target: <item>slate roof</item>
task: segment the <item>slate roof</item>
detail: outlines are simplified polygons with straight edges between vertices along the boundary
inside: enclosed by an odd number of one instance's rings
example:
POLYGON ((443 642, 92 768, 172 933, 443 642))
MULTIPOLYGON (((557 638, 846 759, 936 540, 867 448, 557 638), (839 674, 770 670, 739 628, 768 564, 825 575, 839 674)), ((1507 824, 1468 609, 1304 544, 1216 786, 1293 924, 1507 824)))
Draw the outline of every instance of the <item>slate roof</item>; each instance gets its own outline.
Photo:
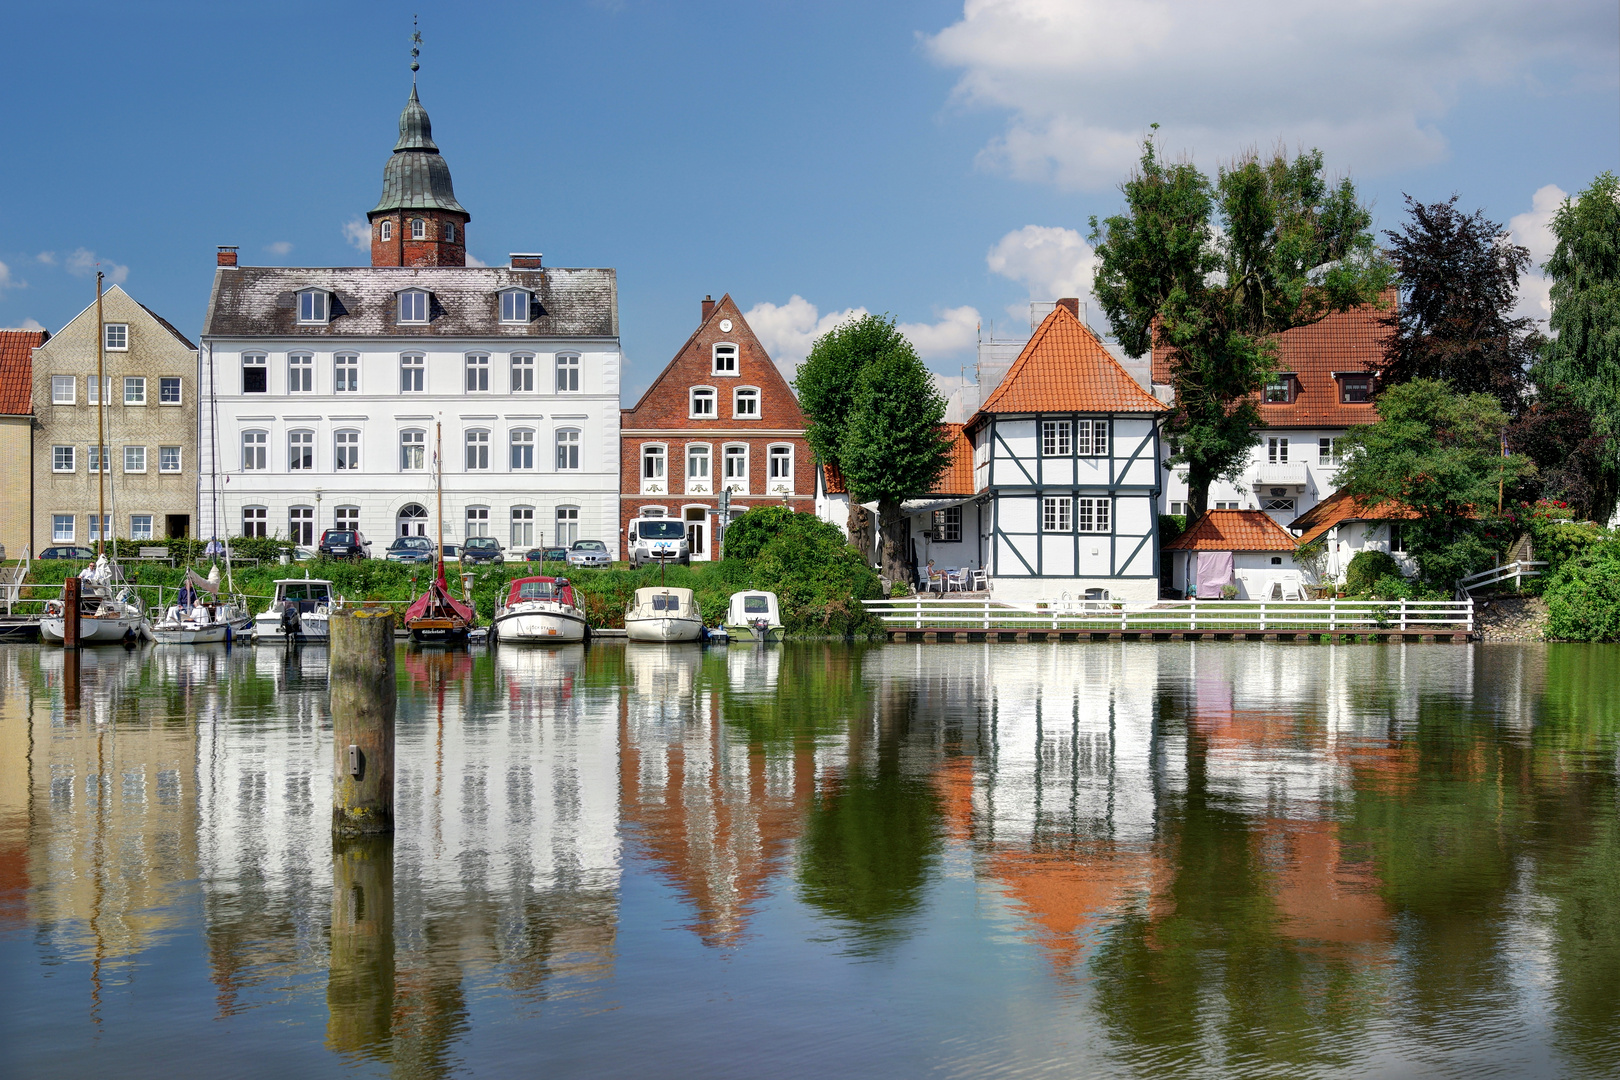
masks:
POLYGON ((431 137, 431 122, 420 103, 414 83, 410 95, 399 121, 400 137, 385 167, 383 193, 372 214, 398 209, 438 209, 466 213, 455 197, 448 165, 431 137))
POLYGON ((1121 413, 1163 413, 1167 408, 1139 385, 1065 305, 1058 305, 1042 322, 1007 373, 966 427, 974 428, 986 414, 1057 412, 1121 413))
MULTIPOLYGON (((1393 309, 1367 306, 1329 316, 1313 325, 1284 332, 1278 342, 1278 372, 1296 375, 1295 400, 1290 403, 1259 403, 1260 412, 1268 426, 1281 428, 1298 427, 1344 427, 1377 422, 1378 416, 1373 403, 1342 404, 1335 372, 1372 372, 1381 359, 1392 330, 1381 322, 1393 309)), ((1168 386, 1173 350, 1155 347, 1152 351, 1152 382, 1168 386)), ((1391 290, 1382 297, 1388 305, 1397 302, 1398 294, 1391 290)))
POLYGON ((47 331, 19 330, 0 330, 0 415, 27 415, 32 413, 32 350, 46 342, 50 336, 47 331))
POLYGON ((149 315, 161 326, 170 333, 189 350, 197 351, 197 346, 168 321, 145 305, 137 302, 138 306, 149 315))
MULTIPOLYGON (((939 496, 970 495, 976 492, 973 463, 973 445, 965 433, 965 424, 944 424, 952 439, 950 463, 938 482, 926 495, 939 496)), ((847 486, 840 470, 834 465, 822 465, 825 492, 830 495, 848 494, 847 486)))
POLYGON ((1300 542, 1265 513, 1258 510, 1210 510, 1199 518, 1181 536, 1163 545, 1162 551, 1293 551, 1300 542))
POLYGON ((380 267, 322 268, 240 267, 218 269, 203 328, 204 337, 284 337, 317 339, 380 336, 405 338, 484 337, 542 338, 551 337, 618 337, 616 275, 613 269, 569 269, 517 270, 506 267, 380 267), (499 292, 509 287, 527 288, 537 295, 539 312, 528 324, 510 325, 499 322, 499 292), (311 286, 333 293, 333 317, 326 325, 298 325, 295 293, 311 286), (396 293, 408 288, 423 288, 434 294, 428 325, 401 325, 396 320, 396 293))
POLYGON ((1420 515, 1410 507, 1394 502, 1384 502, 1373 508, 1366 499, 1352 496, 1340 490, 1294 520, 1289 527, 1296 532, 1302 531, 1297 543, 1307 543, 1316 539, 1332 528, 1346 521, 1371 520, 1378 521, 1401 520, 1417 520, 1420 515))

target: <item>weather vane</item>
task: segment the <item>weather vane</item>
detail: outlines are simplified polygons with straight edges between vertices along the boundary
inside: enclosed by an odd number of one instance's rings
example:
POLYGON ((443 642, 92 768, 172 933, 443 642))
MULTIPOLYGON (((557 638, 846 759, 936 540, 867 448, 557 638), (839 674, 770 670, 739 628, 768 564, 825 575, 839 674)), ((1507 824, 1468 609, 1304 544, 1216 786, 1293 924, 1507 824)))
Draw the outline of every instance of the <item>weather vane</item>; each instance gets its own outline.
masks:
POLYGON ((418 58, 420 54, 419 46, 423 40, 417 26, 417 16, 413 14, 413 33, 412 38, 413 46, 411 50, 412 61, 410 66, 413 73, 413 86, 414 86, 419 65, 418 58))

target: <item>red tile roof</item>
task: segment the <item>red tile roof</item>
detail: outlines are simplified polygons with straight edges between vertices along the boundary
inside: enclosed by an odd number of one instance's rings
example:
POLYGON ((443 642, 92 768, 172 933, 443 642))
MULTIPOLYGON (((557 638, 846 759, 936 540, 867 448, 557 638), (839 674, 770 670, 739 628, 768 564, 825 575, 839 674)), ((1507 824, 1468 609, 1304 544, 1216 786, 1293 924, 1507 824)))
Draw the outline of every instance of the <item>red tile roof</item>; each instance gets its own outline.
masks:
POLYGON ((49 332, 27 330, 0 330, 0 415, 26 415, 32 413, 32 382, 31 351, 49 339, 49 332))
MULTIPOLYGON (((1380 308, 1370 305, 1329 316, 1313 325, 1284 332, 1278 342, 1278 371, 1295 375, 1295 400, 1289 403, 1260 403, 1260 412, 1270 427, 1337 427, 1373 423, 1379 418, 1372 403, 1342 404, 1336 372, 1371 372, 1382 358, 1391 330, 1379 321, 1391 314, 1392 306, 1380 308)), ((1152 351, 1152 381, 1157 384, 1169 384, 1172 350, 1156 347, 1152 351)), ((1387 306, 1397 302, 1397 294, 1391 290, 1383 298, 1387 306)))
POLYGON ((968 426, 973 427, 984 414, 1055 412, 1134 413, 1163 413, 1167 407, 1140 386, 1066 306, 1060 304, 1045 318, 1019 356, 968 426))
POLYGON ((1307 543, 1316 539, 1332 528, 1345 521, 1372 520, 1378 521, 1399 520, 1415 520, 1420 516, 1415 510, 1398 502, 1385 502, 1373 508, 1367 499, 1355 497, 1340 490, 1290 523, 1290 529, 1303 531, 1297 543, 1307 543))
POLYGON ((1198 519, 1180 536, 1163 546, 1163 550, 1211 551, 1293 551, 1300 542, 1270 517, 1260 510, 1210 510, 1198 519))
MULTIPOLYGON (((971 441, 965 434, 964 424, 944 424, 952 440, 950 461, 939 481, 926 495, 971 495, 976 491, 973 466, 973 447, 971 441)), ((830 495, 849 493, 841 471, 835 466, 823 465, 823 481, 826 493, 830 495)))

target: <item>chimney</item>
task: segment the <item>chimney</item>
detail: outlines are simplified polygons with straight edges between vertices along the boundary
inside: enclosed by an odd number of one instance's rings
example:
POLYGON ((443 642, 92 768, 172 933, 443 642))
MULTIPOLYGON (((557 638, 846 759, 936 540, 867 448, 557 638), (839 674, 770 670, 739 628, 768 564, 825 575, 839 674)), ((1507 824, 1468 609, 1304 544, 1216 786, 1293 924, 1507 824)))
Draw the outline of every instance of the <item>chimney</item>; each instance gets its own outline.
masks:
POLYGON ((219 246, 217 253, 217 266, 235 268, 238 264, 238 248, 234 246, 219 246))
POLYGON ((1078 320, 1080 317, 1079 302, 1078 298, 1070 297, 1068 298, 1061 298, 1056 301, 1057 306, 1065 308, 1078 320))
POLYGON ((509 258, 510 269, 537 270, 542 268, 542 253, 510 253, 509 258))
POLYGON ((715 307, 715 303, 710 295, 706 295, 701 305, 701 322, 706 324, 712 315, 715 307))

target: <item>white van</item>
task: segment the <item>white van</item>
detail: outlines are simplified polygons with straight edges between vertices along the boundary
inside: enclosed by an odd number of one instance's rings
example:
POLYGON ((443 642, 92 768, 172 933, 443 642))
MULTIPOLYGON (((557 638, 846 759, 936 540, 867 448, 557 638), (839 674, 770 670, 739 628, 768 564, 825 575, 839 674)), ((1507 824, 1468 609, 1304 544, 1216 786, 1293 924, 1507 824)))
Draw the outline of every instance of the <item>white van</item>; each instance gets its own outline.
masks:
POLYGON ((660 517, 639 517, 632 520, 627 530, 626 556, 634 568, 638 568, 648 561, 677 561, 683 564, 690 564, 690 550, 684 522, 679 519, 660 517))

